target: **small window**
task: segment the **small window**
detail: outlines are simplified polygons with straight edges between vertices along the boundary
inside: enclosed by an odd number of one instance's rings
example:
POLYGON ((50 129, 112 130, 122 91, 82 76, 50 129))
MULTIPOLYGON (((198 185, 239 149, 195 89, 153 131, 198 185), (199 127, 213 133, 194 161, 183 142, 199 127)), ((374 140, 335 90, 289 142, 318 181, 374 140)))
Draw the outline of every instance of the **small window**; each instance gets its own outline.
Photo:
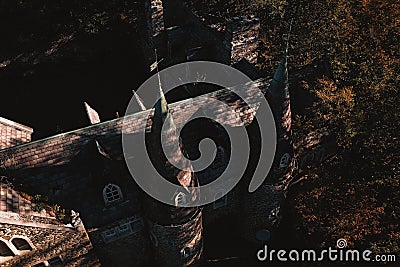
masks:
POLYGON ((118 237, 116 231, 113 229, 109 229, 111 230, 104 231, 102 234, 103 239, 105 243, 108 243, 113 241, 117 239, 118 239, 118 237))
POLYGON ((46 264, 43 262, 39 262, 41 263, 38 263, 32 266, 33 267, 46 267, 46 264))
POLYGON ((299 164, 298 159, 294 158, 292 160, 293 168, 294 170, 298 170, 299 166, 299 164))
POLYGON ((191 253, 191 249, 188 247, 184 247, 186 248, 182 249, 181 254, 184 259, 188 258, 189 256, 190 258, 191 253))
POLYGON ((175 206, 177 207, 181 207, 185 206, 187 202, 185 193, 181 192, 179 192, 175 197, 175 206))
POLYGON ((19 238, 13 238, 11 242, 15 247, 16 249, 21 251, 23 250, 27 250, 31 251, 32 249, 32 248, 29 243, 25 239, 19 238))
POLYGON ((137 219, 135 220, 130 223, 131 225, 132 233, 136 233, 142 230, 144 225, 144 224, 142 219, 137 219))
MULTIPOLYGON (((10 257, 14 256, 14 253, 12 251, 5 242, 0 240, 0 257, 10 257)), ((0 261, 1 263, 1 259, 0 261)))
POLYGON ((214 202, 213 205, 214 209, 217 209, 223 207, 227 205, 227 193, 226 195, 225 191, 221 191, 217 192, 214 198, 214 202))
POLYGON ((122 237, 130 235, 132 233, 132 229, 131 228, 130 223, 126 223, 126 224, 121 225, 115 228, 117 232, 119 237, 122 237))
POLYGON ((49 264, 49 266, 53 267, 56 266, 58 267, 63 266, 63 262, 61 256, 57 256, 52 258, 48 260, 47 260, 49 264))
POLYGON ((139 231, 143 228, 143 220, 140 218, 135 218, 137 219, 132 219, 125 223, 114 227, 105 231, 102 232, 102 236, 105 243, 109 243, 117 240, 131 235, 139 231))
POLYGON ((226 159, 225 156, 226 156, 225 154, 225 150, 222 146, 218 146, 217 149, 215 157, 214 164, 216 167, 225 164, 226 159))
POLYGON ((112 184, 108 184, 103 190, 103 197, 106 204, 110 204, 124 200, 123 199, 123 198, 121 190, 117 185, 112 184))
POLYGON ((150 240, 154 247, 158 247, 158 240, 156 236, 153 231, 150 231, 150 240))
POLYGON ((286 153, 281 157, 280 162, 280 168, 286 168, 288 166, 290 158, 290 155, 287 153, 286 153))

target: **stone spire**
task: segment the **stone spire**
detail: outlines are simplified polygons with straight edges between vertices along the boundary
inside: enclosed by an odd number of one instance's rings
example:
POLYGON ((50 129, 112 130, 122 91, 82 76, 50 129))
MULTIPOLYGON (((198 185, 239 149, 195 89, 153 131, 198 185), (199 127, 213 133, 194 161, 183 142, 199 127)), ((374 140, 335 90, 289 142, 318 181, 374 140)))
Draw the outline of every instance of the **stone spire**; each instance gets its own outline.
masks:
MULTIPOLYGON (((279 181, 287 180, 290 176, 291 169, 294 152, 291 134, 291 111, 288 74, 287 59, 289 43, 289 36, 283 57, 277 69, 274 74, 272 81, 271 81, 269 90, 271 98, 271 105, 275 120, 277 135, 277 144, 275 166, 279 172, 274 172, 280 174, 272 180, 279 181)), ((290 36, 291 27, 292 23, 290 23, 289 35, 290 36)))
POLYGON ((281 216, 280 208, 282 202, 285 197, 285 190, 287 183, 291 180, 292 166, 291 161, 294 154, 290 128, 291 128, 291 114, 288 75, 287 62, 287 48, 278 67, 275 72, 268 91, 270 97, 269 102, 274 116, 277 134, 277 144, 274 164, 266 180, 256 191, 249 195, 242 201, 243 219, 241 226, 241 234, 244 239, 259 244, 263 244, 276 234, 281 216), (260 199, 264 201, 260 205, 260 199))
POLYGON ((270 90, 272 94, 275 98, 279 97, 283 100, 289 99, 289 87, 288 76, 287 61, 287 57, 289 45, 290 34, 292 26, 292 22, 291 21, 289 31, 288 38, 285 51, 280 63, 274 74, 273 78, 270 85, 270 90))
POLYGON ((177 185, 182 186, 181 192, 177 192, 177 196, 170 196, 176 200, 176 206, 172 207, 161 204, 151 214, 152 219, 161 224, 166 223, 168 224, 186 221, 195 214, 199 208, 188 208, 178 207, 178 204, 185 204, 184 201, 194 201, 199 198, 199 192, 195 188, 198 184, 198 180, 194 173, 193 168, 190 162, 184 155, 181 142, 172 116, 169 110, 168 104, 162 89, 161 82, 159 79, 159 99, 155 105, 154 114, 152 121, 151 133, 149 135, 149 154, 154 165, 159 173, 168 181, 177 185), (174 166, 180 166, 180 169, 174 166))
POLYGON ((285 51, 283 58, 282 58, 280 63, 274 74, 273 78, 270 85, 270 90, 272 94, 276 97, 280 96, 283 100, 289 97, 288 79, 287 60, 287 52, 285 51))
POLYGON ((136 92, 134 92, 134 96, 138 107, 140 111, 143 111, 147 110, 147 109, 144 104, 143 101, 136 92))
POLYGON ((270 84, 269 90, 273 99, 273 103, 277 129, 278 138, 285 137, 286 139, 290 135, 291 125, 291 109, 290 104, 289 83, 288 79, 287 56, 287 47, 284 55, 278 67, 275 72, 270 84))
POLYGON ((170 116, 168 104, 165 97, 162 87, 161 83, 161 79, 159 73, 158 74, 159 91, 158 89, 159 96, 159 99, 156 104, 155 107, 154 119, 163 121, 164 122, 167 117, 169 117, 169 121, 170 119, 172 124, 173 122, 172 117, 170 116))
POLYGON ((175 267, 192 266, 198 266, 202 253, 202 210, 198 207, 181 207, 199 199, 200 195, 198 189, 196 188, 199 184, 189 160, 183 155, 181 143, 171 114, 161 86, 160 76, 159 78, 159 99, 156 104, 154 110, 154 115, 152 121, 151 131, 146 139, 149 155, 153 163, 157 170, 166 180, 179 186, 175 193, 170 197, 176 202, 174 206, 167 205, 149 197, 146 202, 146 215, 150 223, 149 231, 154 248, 154 260, 157 266, 175 267))

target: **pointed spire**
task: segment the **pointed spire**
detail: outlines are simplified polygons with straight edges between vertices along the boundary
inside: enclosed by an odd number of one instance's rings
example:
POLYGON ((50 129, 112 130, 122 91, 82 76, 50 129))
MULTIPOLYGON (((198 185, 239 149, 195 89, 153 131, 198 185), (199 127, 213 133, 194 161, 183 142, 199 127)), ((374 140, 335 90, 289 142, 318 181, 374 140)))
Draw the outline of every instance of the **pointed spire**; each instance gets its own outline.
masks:
POLYGON ((158 151, 158 153, 162 153, 163 150, 159 142, 162 135, 168 140, 167 151, 163 151, 169 156, 169 159, 175 162, 182 160, 182 154, 179 145, 179 137, 177 134, 176 126, 174 122, 173 118, 169 110, 168 104, 161 86, 161 81, 159 78, 159 89, 158 87, 159 98, 155 105, 154 110, 154 114, 152 128, 153 136, 157 139, 153 141, 154 151, 158 151))
MULTIPOLYGON (((162 87, 161 79, 159 70, 158 65, 158 63, 156 67, 157 69, 158 84, 159 90, 159 99, 156 104, 155 107, 154 118, 157 119, 161 119, 162 122, 165 122, 164 121, 167 116, 167 115, 169 112, 168 104, 165 97, 162 87)), ((156 62, 158 62, 157 51, 155 48, 155 52, 156 62)))
POLYGON ((291 22, 285 51, 282 59, 276 71, 270 84, 270 88, 269 89, 273 99, 274 110, 274 114, 276 121, 277 127, 277 131, 279 138, 290 139, 291 119, 291 111, 290 102, 289 85, 288 76, 287 59, 289 44, 290 34, 292 26, 292 22, 291 22))
POLYGON ((85 109, 89 119, 90 123, 93 124, 100 123, 101 121, 98 112, 94 109, 86 102, 84 102, 85 109))
POLYGON ((140 97, 136 92, 133 92, 134 94, 135 99, 137 103, 137 105, 140 109, 140 111, 144 111, 147 110, 147 109, 144 104, 142 99, 140 97))
POLYGON ((274 74, 273 79, 271 83, 271 89, 273 93, 277 93, 281 92, 283 86, 284 86, 288 83, 288 79, 287 60, 287 55, 285 51, 283 58, 282 58, 280 63, 274 74))
MULTIPOLYGON (((165 97, 161 84, 160 77, 159 78, 159 94, 158 96, 159 98, 155 106, 155 117, 159 117, 160 118, 164 121, 165 118, 169 112, 168 104, 165 97)), ((159 77, 159 74, 158 75, 159 77)))
MULTIPOLYGON (((86 102, 84 102, 84 105, 89 119, 92 125, 93 124, 100 123, 101 121, 99 115, 96 110, 95 110, 86 102)), ((103 156, 109 159, 111 159, 111 157, 109 153, 107 153, 107 152, 99 142, 98 140, 95 140, 97 151, 103 156)))
POLYGON ((290 36, 291 31, 292 27, 292 20, 290 24, 289 30, 288 37, 284 54, 278 67, 275 72, 272 80, 270 85, 270 89, 271 93, 275 96, 277 96, 281 95, 284 99, 289 97, 288 82, 287 56, 288 52, 290 36))
POLYGON ((198 207, 188 208, 180 206, 188 203, 187 201, 197 201, 199 198, 198 181, 190 161, 184 156, 182 144, 175 124, 172 116, 169 110, 168 104, 163 91, 159 72, 157 72, 158 76, 158 96, 159 98, 154 107, 154 117, 153 115, 151 130, 148 141, 149 155, 155 167, 162 176, 171 183, 181 186, 182 190, 171 197, 175 199, 176 207, 167 206, 156 201, 150 201, 146 204, 148 207, 147 217, 152 221, 164 225, 176 224, 186 222, 198 212, 198 207), (186 203, 181 203, 182 200, 186 203))

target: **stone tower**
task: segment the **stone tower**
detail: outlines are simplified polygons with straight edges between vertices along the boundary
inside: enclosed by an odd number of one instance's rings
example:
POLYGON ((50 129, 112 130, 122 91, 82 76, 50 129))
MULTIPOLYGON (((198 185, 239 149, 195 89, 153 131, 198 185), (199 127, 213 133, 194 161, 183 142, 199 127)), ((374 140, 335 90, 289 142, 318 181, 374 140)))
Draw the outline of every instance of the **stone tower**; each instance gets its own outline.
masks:
POLYGON ((155 263, 159 266, 173 267, 192 266, 198 266, 203 249, 202 244, 202 210, 198 207, 181 207, 189 202, 195 201, 200 198, 199 190, 194 188, 199 184, 192 167, 190 163, 183 154, 181 143, 177 134, 175 125, 160 85, 159 96, 159 100, 156 104, 152 123, 151 132, 146 140, 150 157, 159 173, 167 180, 172 183, 181 186, 181 190, 177 192, 170 198, 175 200, 175 206, 170 206, 148 197, 145 202, 146 214, 149 224, 150 236, 154 250, 154 257, 155 263), (167 148, 165 150, 168 155, 165 155, 162 147, 161 136, 164 136, 167 148), (183 171, 177 168, 171 163, 179 164, 179 166, 184 166, 183 171), (174 144, 180 145, 174 148, 174 144), (167 156, 172 162, 167 160, 167 156))
POLYGON ((254 193, 244 193, 243 205, 242 209, 246 213, 242 218, 246 218, 242 223, 242 237, 249 241, 262 243, 268 241, 279 223, 280 219, 280 206, 285 196, 285 192, 290 181, 292 172, 294 167, 292 163, 293 153, 293 146, 291 136, 291 115, 290 102, 287 65, 287 54, 285 53, 270 83, 269 89, 266 96, 273 112, 277 134, 277 144, 274 162, 266 180, 254 193))

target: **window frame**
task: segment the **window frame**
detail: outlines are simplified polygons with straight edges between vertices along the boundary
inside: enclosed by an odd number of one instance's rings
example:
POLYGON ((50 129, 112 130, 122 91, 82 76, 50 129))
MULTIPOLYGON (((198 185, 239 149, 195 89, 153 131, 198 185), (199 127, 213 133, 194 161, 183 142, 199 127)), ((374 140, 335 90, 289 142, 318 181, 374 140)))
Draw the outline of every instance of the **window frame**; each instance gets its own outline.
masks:
POLYGON ((118 185, 110 183, 103 188, 103 199, 106 205, 110 205, 121 202, 124 199, 123 196, 121 189, 118 185), (118 196, 118 198, 115 198, 115 196, 118 196), (110 190, 110 192, 107 191, 110 190), (109 195, 110 193, 111 195, 111 196, 109 195))
POLYGON ((284 153, 281 157, 279 163, 279 168, 284 169, 282 168, 286 168, 288 167, 290 163, 291 157, 289 153, 284 153))
POLYGON ((114 226, 101 232, 101 235, 105 243, 110 243, 123 238, 130 236, 139 232, 143 229, 144 225, 143 219, 141 218, 132 218, 125 222, 114 226), (126 229, 121 229, 123 227, 126 229), (113 234, 108 234, 108 233, 112 233, 113 234))
POLYGON ((180 192, 176 193, 176 194, 174 198, 175 200, 175 206, 178 207, 182 207, 186 205, 187 203, 187 195, 183 192, 180 192))
POLYGON ((13 245, 16 249, 17 250, 20 252, 32 251, 36 249, 35 248, 34 246, 28 237, 20 236, 13 236, 9 241, 11 245, 13 245), (31 249, 20 249, 12 242, 16 239, 20 239, 25 241, 26 243, 30 248, 31 249))

